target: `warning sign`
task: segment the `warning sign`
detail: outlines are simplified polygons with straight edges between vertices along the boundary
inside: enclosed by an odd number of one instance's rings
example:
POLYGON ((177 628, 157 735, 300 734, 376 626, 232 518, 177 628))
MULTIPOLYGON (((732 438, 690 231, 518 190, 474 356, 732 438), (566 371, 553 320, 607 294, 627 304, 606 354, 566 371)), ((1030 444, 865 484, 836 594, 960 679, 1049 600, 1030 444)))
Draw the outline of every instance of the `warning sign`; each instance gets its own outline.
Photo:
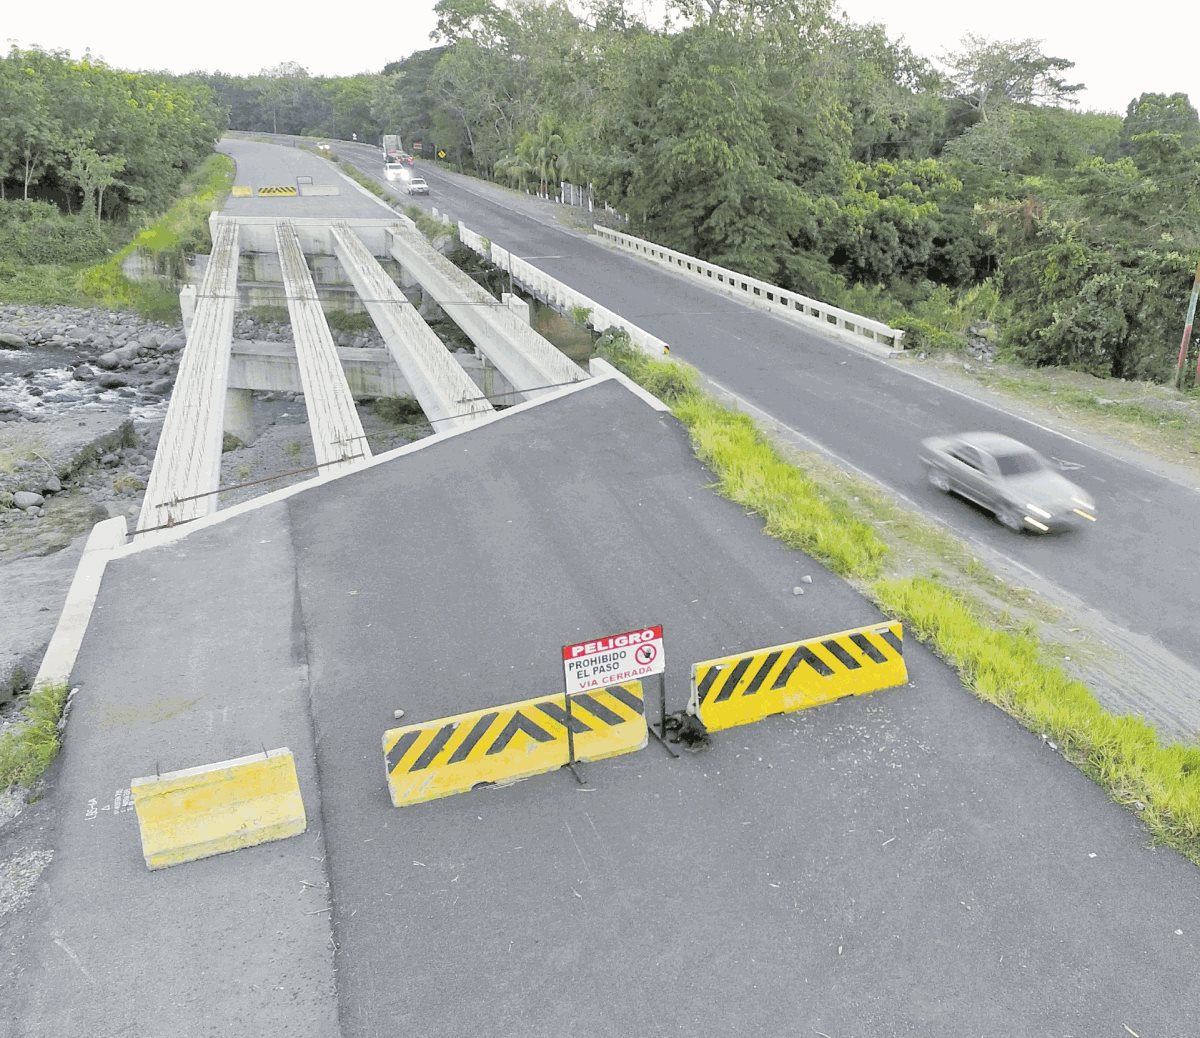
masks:
POLYGON ((568 694, 607 687, 616 684, 664 672, 663 628, 659 625, 565 646, 563 650, 565 689, 568 694))

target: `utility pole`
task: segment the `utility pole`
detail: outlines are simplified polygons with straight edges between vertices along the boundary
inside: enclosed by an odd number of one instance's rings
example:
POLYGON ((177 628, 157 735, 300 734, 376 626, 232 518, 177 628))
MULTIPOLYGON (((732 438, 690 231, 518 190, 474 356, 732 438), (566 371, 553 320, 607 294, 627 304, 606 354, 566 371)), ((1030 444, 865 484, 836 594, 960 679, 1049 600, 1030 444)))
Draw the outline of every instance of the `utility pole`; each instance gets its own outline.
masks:
MULTIPOLYGON (((1183 389, 1183 370, 1192 333, 1193 323, 1197 306, 1197 300, 1200 293, 1200 261, 1198 261, 1194 280, 1187 310, 1185 327, 1180 346, 1175 378, 1176 388, 1183 389)), ((1196 384, 1200 386, 1200 357, 1198 357, 1197 368, 1196 384)))

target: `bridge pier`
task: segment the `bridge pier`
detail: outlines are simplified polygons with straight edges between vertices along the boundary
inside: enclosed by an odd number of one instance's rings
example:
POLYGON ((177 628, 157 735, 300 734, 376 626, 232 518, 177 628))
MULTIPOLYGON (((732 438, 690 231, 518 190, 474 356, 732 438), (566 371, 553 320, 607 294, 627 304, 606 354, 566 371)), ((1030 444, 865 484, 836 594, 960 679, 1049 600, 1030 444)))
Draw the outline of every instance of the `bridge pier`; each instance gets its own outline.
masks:
POLYGON ((230 387, 226 389, 223 425, 223 432, 236 437, 243 444, 248 445, 254 441, 255 435, 253 416, 252 391, 248 389, 230 387))

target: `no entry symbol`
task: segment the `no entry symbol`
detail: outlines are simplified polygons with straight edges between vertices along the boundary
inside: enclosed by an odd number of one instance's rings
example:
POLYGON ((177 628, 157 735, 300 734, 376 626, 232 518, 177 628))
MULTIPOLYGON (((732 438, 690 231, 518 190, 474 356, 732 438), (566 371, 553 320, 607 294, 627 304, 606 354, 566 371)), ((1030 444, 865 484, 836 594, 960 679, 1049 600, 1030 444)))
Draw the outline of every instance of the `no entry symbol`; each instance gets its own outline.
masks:
POLYGON ((635 651, 635 658, 638 663, 642 665, 648 665, 653 662, 657 654, 657 648, 653 645, 642 645, 635 651))

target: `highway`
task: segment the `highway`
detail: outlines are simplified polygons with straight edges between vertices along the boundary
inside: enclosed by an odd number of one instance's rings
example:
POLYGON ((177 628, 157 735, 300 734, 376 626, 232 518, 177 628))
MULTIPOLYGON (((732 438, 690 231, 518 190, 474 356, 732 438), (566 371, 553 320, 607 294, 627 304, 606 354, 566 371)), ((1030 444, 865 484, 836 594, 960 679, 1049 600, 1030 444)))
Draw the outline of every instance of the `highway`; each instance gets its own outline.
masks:
POLYGON ((1200 643, 1194 636, 1192 610, 1198 571, 1192 533, 1200 517, 1198 489, 1068 436, 926 380, 904 366, 752 308, 672 272, 617 252, 557 225, 517 195, 441 170, 431 163, 418 163, 418 171, 431 184, 431 196, 412 200, 444 212, 672 344, 672 355, 697 367, 707 377, 846 464, 866 474, 985 553, 1006 557, 1016 572, 1031 575, 1096 609, 1114 625, 1152 639, 1191 667, 1200 667, 1200 643), (919 441, 927 435, 986 428, 1011 435, 1064 464, 1072 478, 1096 497, 1100 522, 1057 536, 1015 535, 1003 529, 990 515, 928 486, 918 458, 919 441))

